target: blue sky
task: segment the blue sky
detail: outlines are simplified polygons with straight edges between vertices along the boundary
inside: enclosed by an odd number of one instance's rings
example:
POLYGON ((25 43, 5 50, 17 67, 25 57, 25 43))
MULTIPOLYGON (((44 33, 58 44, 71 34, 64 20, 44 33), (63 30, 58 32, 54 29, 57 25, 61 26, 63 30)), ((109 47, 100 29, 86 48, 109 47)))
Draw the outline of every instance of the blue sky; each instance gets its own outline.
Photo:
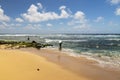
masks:
POLYGON ((77 0, 78 1, 72 0, 0 0, 0 33, 120 33, 120 0, 77 0))

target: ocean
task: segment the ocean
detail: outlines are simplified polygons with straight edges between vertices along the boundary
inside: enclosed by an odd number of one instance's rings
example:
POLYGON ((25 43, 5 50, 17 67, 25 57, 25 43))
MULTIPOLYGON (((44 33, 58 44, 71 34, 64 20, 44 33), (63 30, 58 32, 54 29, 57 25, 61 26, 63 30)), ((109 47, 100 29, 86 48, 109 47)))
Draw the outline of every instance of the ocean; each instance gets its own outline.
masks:
POLYGON ((14 40, 23 41, 27 41, 28 36, 32 42, 33 40, 39 42, 45 43, 49 43, 53 45, 55 47, 53 48, 58 48, 59 44, 59 41, 63 41, 62 42, 63 51, 68 51, 69 53, 69 55, 77 57, 82 56, 87 56, 87 58, 93 59, 98 61, 100 64, 100 66, 105 67, 115 68, 120 69, 120 34, 0 34, 0 40, 14 40))

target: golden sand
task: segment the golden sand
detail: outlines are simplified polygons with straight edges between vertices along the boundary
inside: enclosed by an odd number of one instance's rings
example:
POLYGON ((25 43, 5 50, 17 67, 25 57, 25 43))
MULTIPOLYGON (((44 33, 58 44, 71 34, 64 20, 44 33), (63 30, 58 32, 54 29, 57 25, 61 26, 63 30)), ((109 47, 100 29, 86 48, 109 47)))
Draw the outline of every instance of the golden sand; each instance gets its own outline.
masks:
POLYGON ((0 49, 0 80, 90 80, 82 76, 76 74, 66 69, 64 69, 60 66, 54 63, 50 62, 44 58, 40 56, 32 54, 29 52, 22 51, 18 50, 10 50, 0 49))

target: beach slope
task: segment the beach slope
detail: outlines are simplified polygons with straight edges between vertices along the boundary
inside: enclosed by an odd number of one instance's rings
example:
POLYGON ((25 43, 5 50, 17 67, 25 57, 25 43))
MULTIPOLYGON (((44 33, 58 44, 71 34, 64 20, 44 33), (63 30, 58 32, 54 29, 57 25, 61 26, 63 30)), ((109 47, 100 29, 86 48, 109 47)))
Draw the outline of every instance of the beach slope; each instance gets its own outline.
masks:
POLYGON ((83 76, 78 75, 68 70, 67 70, 56 64, 48 61, 44 58, 40 56, 32 54, 29 52, 22 51, 18 50, 10 50, 0 49, 0 80, 90 80, 88 79, 83 76))

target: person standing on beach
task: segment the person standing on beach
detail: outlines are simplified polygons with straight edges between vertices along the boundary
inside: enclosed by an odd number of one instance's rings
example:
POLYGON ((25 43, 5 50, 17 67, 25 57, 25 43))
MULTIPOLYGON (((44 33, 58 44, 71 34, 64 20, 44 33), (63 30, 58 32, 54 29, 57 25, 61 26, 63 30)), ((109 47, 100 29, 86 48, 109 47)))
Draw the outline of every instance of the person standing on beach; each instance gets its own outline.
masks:
POLYGON ((62 49, 62 41, 59 41, 59 51, 63 50, 62 49))
POLYGON ((29 35, 27 39, 29 41, 30 40, 29 35))

